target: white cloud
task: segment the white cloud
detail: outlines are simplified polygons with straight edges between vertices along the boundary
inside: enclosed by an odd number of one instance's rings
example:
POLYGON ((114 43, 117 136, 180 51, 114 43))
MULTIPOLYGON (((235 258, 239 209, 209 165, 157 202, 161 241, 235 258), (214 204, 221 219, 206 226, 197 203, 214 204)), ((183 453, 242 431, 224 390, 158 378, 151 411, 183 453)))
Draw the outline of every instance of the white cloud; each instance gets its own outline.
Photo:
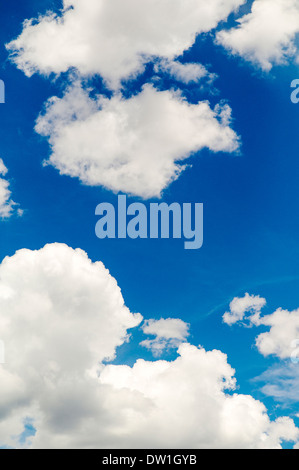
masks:
POLYGON ((140 359, 132 368, 125 366, 107 366, 100 377, 101 383, 110 385, 122 391, 126 390, 141 396, 148 401, 146 409, 141 413, 137 405, 134 411, 127 412, 127 421, 136 434, 135 446, 141 447, 202 448, 277 448, 283 438, 297 440, 298 432, 291 419, 286 418, 270 423, 264 405, 250 396, 235 394, 227 394, 226 390, 233 390, 235 386, 234 372, 227 362, 227 357, 219 351, 206 351, 184 343, 179 349, 179 358, 173 362, 162 361, 154 362, 146 362, 140 359))
POLYGON ((230 311, 225 313, 223 316, 223 321, 229 325, 232 325, 239 322, 243 321, 246 313, 250 313, 246 319, 249 319, 251 323, 255 324, 259 320, 261 311, 266 304, 266 300, 259 296, 249 295, 247 292, 244 297, 241 298, 235 297, 230 304, 230 311))
POLYGON ((6 364, 0 365, 0 445, 18 445, 16 437, 23 431, 24 423, 31 419, 37 431, 24 445, 36 448, 149 448, 155 447, 176 448, 211 448, 215 447, 234 448, 279 448, 282 440, 298 441, 298 432, 292 420, 284 418, 271 423, 263 404, 249 396, 232 393, 236 386, 234 371, 228 363, 225 355, 219 351, 209 351, 186 344, 180 345, 178 358, 171 362, 164 361, 146 362, 140 359, 133 367, 100 364, 105 357, 114 358, 116 348, 128 340, 127 330, 138 325, 142 317, 132 315, 125 306, 119 287, 101 262, 92 263, 83 251, 71 249, 65 245, 53 244, 38 251, 22 250, 0 264, 0 331, 6 347, 6 364))
MULTIPOLYGON (((69 87, 62 99, 54 98, 48 101, 46 114, 39 118, 36 127, 37 132, 48 137, 52 150, 49 162, 63 174, 77 177, 85 184, 96 186, 100 185, 115 192, 123 192, 145 198, 160 197, 162 191, 181 174, 185 167, 182 162, 192 154, 206 147, 214 152, 232 152, 238 149, 239 139, 230 127, 230 108, 223 104, 212 110, 207 102, 190 104, 177 92, 169 91, 159 92, 148 85, 136 96, 126 100, 117 91, 110 100, 101 97, 97 100, 91 98, 81 85, 75 84, 69 87)), ((51 73, 57 74, 75 69, 76 75, 82 78, 100 74, 112 89, 118 90, 122 80, 136 75, 142 71, 146 62, 154 61, 157 72, 165 73, 184 83, 198 82, 203 79, 209 85, 215 77, 204 66, 195 63, 183 64, 176 60, 182 53, 193 45, 197 34, 207 32, 214 28, 233 11, 243 4, 245 0, 191 0, 187 3, 182 0, 144 0, 141 4, 140 0, 63 0, 64 9, 57 15, 51 12, 32 20, 27 20, 19 37, 7 45, 13 61, 29 76, 36 72, 47 75, 51 73)))
POLYGON ((97 101, 90 98, 87 92, 77 83, 65 92, 63 99, 53 98, 48 102, 45 114, 40 116, 37 122, 36 131, 42 135, 48 136, 52 151, 49 162, 63 174, 78 177, 84 183, 90 185, 101 185, 115 192, 121 191, 146 198, 158 197, 167 186, 178 177, 184 168, 180 163, 192 154, 206 147, 214 152, 224 151, 234 152, 239 146, 239 138, 229 125, 230 108, 226 105, 218 106, 214 112, 206 101, 193 105, 185 101, 178 91, 158 91, 148 84, 138 95, 126 100, 117 94, 109 100, 101 96, 97 101))
POLYGON ((34 419, 45 421, 49 420, 49 426, 59 427, 59 420, 66 420, 67 427, 72 420, 76 422, 80 421, 80 413, 91 405, 88 401, 88 392, 84 396, 87 402, 80 404, 80 394, 91 381, 90 375, 94 374, 103 358, 114 358, 116 348, 128 339, 127 330, 139 324, 141 316, 133 316, 125 306, 119 287, 102 263, 92 263, 82 250, 74 250, 64 245, 55 244, 47 246, 39 251, 21 250, 12 257, 4 260, 0 267, 0 329, 1 339, 5 345, 5 364, 0 367, 0 404, 0 442, 10 446, 12 437, 18 435, 24 418, 32 413, 34 419), (15 419, 18 412, 19 420, 15 419))
POLYGON ((203 65, 195 63, 183 63, 176 61, 172 61, 164 59, 157 62, 154 68, 156 73, 161 72, 169 74, 173 78, 181 82, 186 84, 199 82, 203 79, 207 79, 210 83, 216 78, 216 74, 211 74, 203 65))
POLYGON ((182 341, 186 340, 189 335, 189 329, 190 325, 180 319, 168 318, 167 319, 153 320, 146 320, 142 327, 143 331, 145 334, 157 336, 158 338, 171 339, 176 339, 182 341))
POLYGON ((265 356, 274 355, 282 359, 289 358, 294 351, 294 341, 298 340, 299 344, 299 309, 291 312, 280 308, 273 313, 274 314, 267 315, 261 318, 258 324, 270 327, 270 331, 260 334, 255 341, 259 351, 265 356))
POLYGON ((288 61, 289 59, 298 57, 298 48, 296 44, 296 37, 299 32, 299 0, 254 0, 251 12, 238 20, 239 24, 238 26, 229 30, 220 31, 217 35, 217 41, 234 54, 242 56, 245 59, 259 66, 264 70, 268 71, 276 64, 282 64, 288 61))
MULTIPOLYGON (((10 218, 13 214, 15 210, 18 205, 11 198, 11 192, 9 188, 10 184, 4 177, 0 177, 0 218, 5 219, 10 218)), ((0 175, 5 176, 8 171, 2 159, 0 159, 0 175)), ((21 209, 18 209, 17 214, 22 215, 21 209)))
POLYGON ((183 341, 184 343, 190 334, 189 331, 190 325, 179 319, 167 318, 169 319, 151 320, 146 320, 142 326, 143 334, 155 336, 155 338, 142 341, 140 344, 153 352, 154 356, 160 356, 165 349, 177 348, 183 341))
MULTIPOLYGON (((264 383, 261 390, 266 396, 270 396, 278 402, 288 405, 295 403, 298 404, 299 384, 299 375, 298 364, 293 364, 290 362, 284 362, 275 365, 267 370, 254 380, 256 381, 264 383)), ((297 418, 299 418, 299 414, 295 414, 297 418)))
POLYGON ((259 334, 256 339, 256 345, 260 353, 265 356, 274 355, 282 359, 291 358, 292 354, 297 354, 299 347, 299 309, 291 312, 279 308, 272 314, 261 316, 261 310, 266 304, 266 299, 256 296, 247 294, 242 298, 234 298, 230 305, 230 311, 225 313, 222 320, 229 325, 240 323, 245 319, 251 327, 253 325, 257 327, 264 326, 270 327, 269 331, 259 334), (249 312, 249 315, 244 315, 249 312))
POLYGON ((166 0, 162 1, 144 0, 69 0, 64 0, 64 11, 60 17, 50 12, 34 21, 25 21, 22 34, 8 45, 13 54, 13 60, 28 76, 37 71, 43 74, 66 72, 70 67, 75 67, 83 75, 101 74, 112 86, 118 86, 120 80, 140 72, 145 62, 154 55, 172 60, 191 47, 195 40, 196 34, 207 32, 216 27, 219 22, 227 18, 229 14, 243 4, 246 0, 188 0, 166 0))

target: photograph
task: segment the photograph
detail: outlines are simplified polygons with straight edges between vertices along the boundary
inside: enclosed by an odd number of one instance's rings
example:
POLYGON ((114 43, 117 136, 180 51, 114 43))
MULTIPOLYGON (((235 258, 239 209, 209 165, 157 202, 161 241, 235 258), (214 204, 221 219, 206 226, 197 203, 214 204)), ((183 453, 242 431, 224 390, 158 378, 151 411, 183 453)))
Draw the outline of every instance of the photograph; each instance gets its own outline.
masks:
POLYGON ((96 450, 96 466, 133 468, 170 466, 199 467, 205 450, 299 450, 299 0, 9 0, 0 0, 0 450, 96 450))

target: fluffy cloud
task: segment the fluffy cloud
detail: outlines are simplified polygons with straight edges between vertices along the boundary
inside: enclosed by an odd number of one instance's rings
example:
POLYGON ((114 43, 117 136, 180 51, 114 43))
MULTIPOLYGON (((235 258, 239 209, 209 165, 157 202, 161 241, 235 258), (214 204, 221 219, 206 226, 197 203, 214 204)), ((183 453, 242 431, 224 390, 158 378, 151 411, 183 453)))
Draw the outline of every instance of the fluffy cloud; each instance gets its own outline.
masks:
POLYGON ((83 251, 71 249, 65 245, 53 244, 38 251, 20 250, 12 258, 5 258, 0 267, 0 294, 1 316, 0 320, 1 336, 6 345, 6 356, 12 369, 24 360, 38 368, 50 366, 48 362, 50 356, 54 370, 54 363, 58 357, 61 370, 58 375, 63 374, 66 370, 71 371, 73 366, 78 370, 83 370, 96 364, 96 362, 114 358, 116 347, 124 343, 127 337, 127 329, 137 326, 141 319, 140 315, 132 315, 125 306, 120 289, 101 262, 92 263, 83 251), (21 357, 19 353, 21 344, 24 348, 21 357), (35 350, 40 350, 40 354, 36 358, 35 350), (43 335, 43 344, 38 338, 43 335), (13 329, 15 336, 9 337, 13 329), (72 324, 70 329, 70 319, 72 324))
POLYGON ((294 350, 294 342, 299 339, 299 309, 291 312, 280 308, 272 314, 264 316, 260 319, 259 326, 260 324, 271 328, 268 332, 260 334, 257 338, 256 343, 259 350, 264 356, 274 355, 282 359, 290 358, 294 350))
MULTIPOLYGON (((5 219, 9 218, 13 215, 14 211, 18 205, 11 198, 11 192, 9 188, 10 184, 6 179, 0 177, 0 218, 5 219)), ((0 175, 5 176, 8 171, 2 159, 0 159, 0 175)), ((18 208, 18 214, 22 216, 22 210, 18 208)))
POLYGON ((274 355, 282 359, 291 358, 293 353, 296 353, 296 349, 299 343, 299 309, 291 312, 279 308, 272 314, 261 316, 261 310, 266 304, 266 300, 258 296, 254 296, 247 293, 243 298, 234 298, 230 305, 230 311, 225 313, 222 320, 229 325, 242 322, 242 320, 248 321, 251 326, 253 325, 258 327, 263 326, 270 327, 268 331, 257 336, 256 341, 256 345, 260 353, 265 356, 274 355), (245 316, 246 313, 250 314, 245 316))
POLYGON ((166 349, 177 348, 181 343, 186 341, 189 335, 189 329, 190 325, 183 321, 179 319, 168 318, 168 319, 153 320, 149 320, 145 321, 142 327, 144 334, 148 335, 155 336, 155 339, 148 339, 141 342, 141 345, 152 351, 155 356, 159 356, 166 349))
POLYGON ((211 83, 216 77, 216 75, 209 73, 207 69, 203 65, 195 63, 183 63, 176 61, 172 61, 166 59, 156 62, 154 69, 156 73, 161 72, 165 73, 169 75, 176 80, 186 84, 199 82, 203 79, 207 80, 211 83))
POLYGON ((244 297, 241 298, 235 297, 230 304, 230 310, 223 315, 223 320, 225 324, 231 325, 243 321, 246 313, 250 313, 249 318, 250 322, 254 323, 259 320, 261 310, 266 304, 266 300, 259 296, 249 295, 247 292, 244 297))
POLYGON ((207 4, 206 0, 166 0, 162 2, 157 0, 87 0, 63 0, 64 11, 58 16, 51 12, 34 20, 26 21, 21 35, 9 44, 8 48, 13 54, 13 61, 29 76, 35 72, 46 74, 53 72, 57 74, 67 71, 70 67, 74 67, 83 75, 101 74, 112 86, 118 86, 120 80, 140 72, 145 62, 153 56, 160 56, 171 60, 178 56, 193 45, 197 34, 208 31, 216 27, 219 22, 227 18, 229 14, 243 4, 246 0, 210 0, 207 4))
POLYGON ((279 442, 285 437, 296 440, 299 433, 290 419, 284 418, 270 423, 264 405, 249 396, 234 394, 226 394, 225 390, 233 390, 235 386, 234 372, 227 362, 227 357, 219 351, 206 351, 184 343, 179 349, 179 358, 173 362, 162 361, 152 362, 138 361, 133 368, 122 366, 107 366, 100 377, 101 383, 113 386, 120 391, 129 390, 133 393, 141 394, 148 402, 145 421, 141 413, 130 414, 132 428, 136 431, 136 445, 141 447, 154 446, 181 448, 250 448, 279 447, 279 442), (147 432, 143 433, 140 427, 141 422, 146 423, 147 432))
POLYGON ((250 396, 232 393, 236 386, 234 371, 228 363, 226 355, 218 351, 209 351, 187 344, 180 345, 178 358, 171 362, 163 361, 147 362, 141 359, 132 367, 100 364, 104 359, 114 357, 116 348, 128 340, 127 330, 138 325, 141 320, 140 315, 134 315, 126 308, 119 287, 101 262, 92 263, 83 251, 71 249, 65 245, 54 244, 37 251, 23 250, 4 260, 0 267, 0 331, 6 347, 6 364, 0 365, 0 444, 18 446, 16 436, 21 434, 28 419, 34 424, 37 434, 25 443, 25 447, 42 448, 116 448, 186 447, 279 448, 283 440, 298 441, 298 430, 291 419, 281 418, 274 422, 270 421, 264 405, 250 396))
POLYGON ((80 404, 80 394, 96 372, 99 362, 114 357, 116 348, 128 339, 127 330, 139 324, 141 317, 132 315, 125 306, 120 290, 115 281, 101 263, 92 263, 84 252, 72 249, 64 245, 50 245, 39 251, 20 250, 13 257, 4 259, 0 267, 0 325, 1 339, 5 345, 5 365, 0 366, 0 381, 1 385, 0 398, 0 442, 10 446, 10 437, 18 434, 24 418, 32 412, 34 419, 49 420, 49 426, 59 427, 59 420, 66 420, 67 424, 80 421, 80 413, 91 405, 87 402, 80 404), (18 419, 14 418, 18 410, 18 419))
POLYGON ((223 151, 232 152, 238 148, 239 140, 236 134, 230 127, 230 109, 227 105, 219 106, 213 111, 206 101, 193 105, 184 100, 179 92, 167 91, 158 91, 148 84, 138 95, 126 100, 117 94, 109 100, 100 96, 97 101, 90 98, 87 92, 80 85, 76 84, 66 91, 63 99, 53 98, 48 102, 45 114, 40 116, 37 122, 36 131, 49 138, 52 150, 49 162, 63 174, 78 177, 84 183, 90 185, 101 185, 116 192, 121 191, 146 198, 160 196, 163 189, 179 176, 184 168, 180 163, 190 155, 206 147, 215 152, 223 151))
POLYGON ((293 57, 298 57, 298 49, 296 45, 296 36, 299 32, 299 0, 254 0, 251 12, 238 20, 239 24, 238 26, 229 30, 219 32, 216 39, 220 43, 234 54, 239 55, 257 65, 267 71, 271 69, 274 64, 281 64, 293 57))
MULTIPOLYGON (((92 98, 80 84, 72 84, 61 99, 53 98, 48 101, 46 112, 38 119, 36 130, 49 139, 52 151, 48 162, 64 174, 79 178, 84 184, 96 186, 100 185, 115 192, 123 192, 145 198, 160 197, 163 190, 173 181, 177 179, 185 167, 182 162, 191 155, 206 147, 214 152, 232 152, 238 149, 239 139, 230 126, 230 108, 226 105, 217 106, 213 111, 207 101, 191 105, 177 92, 169 91, 159 92, 148 84, 137 96, 125 100, 117 90, 109 101, 104 97, 92 98)), ((176 60, 182 53, 193 45, 197 34, 210 31, 242 4, 245 0, 192 0, 187 3, 182 0, 146 0, 141 3, 137 0, 63 0, 63 10, 58 14, 49 12, 35 20, 27 20, 19 37, 7 45, 13 62, 29 76, 36 72, 47 75, 51 73, 59 74, 74 69, 80 78, 101 75, 111 89, 118 90, 123 79, 135 76, 142 71, 146 62, 154 60, 156 72, 166 74, 183 83, 197 82, 203 79, 208 85, 216 77, 203 66, 195 63, 183 64, 176 60)))

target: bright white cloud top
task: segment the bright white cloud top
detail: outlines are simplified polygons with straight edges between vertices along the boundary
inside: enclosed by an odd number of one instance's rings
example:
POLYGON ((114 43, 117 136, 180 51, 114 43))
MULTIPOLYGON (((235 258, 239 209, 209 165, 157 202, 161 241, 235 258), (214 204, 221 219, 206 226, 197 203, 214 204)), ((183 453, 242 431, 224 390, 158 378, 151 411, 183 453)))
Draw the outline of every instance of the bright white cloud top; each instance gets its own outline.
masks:
POLYGON ((251 12, 238 20, 238 26, 226 31, 220 31, 217 35, 217 41, 234 54, 240 56, 267 71, 271 69, 273 65, 277 65, 283 64, 292 58, 298 59, 298 47, 296 44, 296 39, 299 32, 299 0, 254 0, 251 12))
POLYGON ((51 98, 46 107, 46 112, 37 120, 36 131, 40 134, 48 137, 52 150, 49 163, 58 169, 60 173, 79 178, 83 183, 94 186, 100 185, 115 192, 120 191, 145 198, 159 197, 164 189, 179 176, 185 167, 181 162, 194 153, 206 148, 214 152, 224 151, 233 152, 239 148, 239 138, 230 126, 230 109, 228 105, 217 106, 213 111, 207 102, 200 102, 194 105, 185 101, 179 92, 169 91, 159 91, 147 84, 138 95, 126 100, 119 93, 109 100, 101 96, 96 102, 80 85, 76 84, 67 90, 62 99, 51 98))
POLYGON ((121 79, 127 78, 141 72, 144 65, 153 55, 172 60, 193 45, 196 35, 213 29, 233 11, 237 9, 245 0, 189 0, 166 0, 162 2, 155 0, 87 0, 64 0, 64 10, 60 17, 50 12, 36 21, 27 21, 20 36, 9 44, 9 49, 13 52, 15 64, 29 76, 36 72, 47 75, 53 72, 59 74, 74 66, 83 75, 99 74, 113 87, 118 86, 121 79))
POLYGON ((115 356, 116 348, 128 340, 128 330, 137 326, 141 320, 141 315, 134 315, 126 308, 119 287, 101 262, 92 263, 83 251, 72 249, 65 245, 53 244, 38 251, 22 250, 3 261, 0 267, 0 331, 6 347, 6 364, 0 365, 0 445, 19 446, 16 436, 22 433, 25 419, 31 419, 38 433, 24 445, 36 448, 98 448, 175 447, 274 448, 279 448, 282 440, 298 442, 299 432, 290 418, 280 418, 274 422, 270 420, 263 404, 252 397, 232 392, 236 386, 234 371, 227 361, 226 355, 219 351, 209 351, 187 344, 180 345, 178 358, 173 362, 163 361, 149 362, 139 359, 132 368, 126 366, 102 365, 101 361, 115 356))
POLYGON ((294 350, 294 341, 298 343, 299 333, 299 310, 292 311, 284 310, 280 308, 272 314, 264 316, 260 319, 259 325, 271 327, 269 331, 261 334, 257 337, 256 342, 259 351, 265 356, 274 355, 282 359, 290 358, 294 350))
POLYGON ((244 320, 246 313, 250 313, 249 317, 251 322, 253 323, 259 319, 262 308, 266 305, 266 300, 259 296, 249 295, 247 292, 244 297, 241 298, 235 297, 230 304, 230 310, 223 315, 223 321, 229 325, 235 324, 244 320))

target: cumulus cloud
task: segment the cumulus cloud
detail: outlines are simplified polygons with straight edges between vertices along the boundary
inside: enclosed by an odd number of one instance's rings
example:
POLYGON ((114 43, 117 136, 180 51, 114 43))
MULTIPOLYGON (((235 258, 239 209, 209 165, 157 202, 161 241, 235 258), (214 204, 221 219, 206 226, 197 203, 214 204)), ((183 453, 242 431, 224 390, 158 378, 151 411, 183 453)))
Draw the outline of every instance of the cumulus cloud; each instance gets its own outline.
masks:
POLYGON ((293 353, 297 352, 297 347, 299 343, 299 309, 295 310, 291 312, 280 308, 271 314, 261 316, 261 310, 266 304, 266 299, 246 293, 243 298, 234 298, 230 305, 230 311, 225 313, 222 320, 229 325, 240 323, 245 319, 251 325, 258 327, 263 326, 269 327, 269 331, 259 334, 256 339, 256 345, 260 353, 265 356, 274 355, 282 359, 291 358, 293 353))
POLYGON ((231 325, 243 321, 245 317, 246 313, 251 313, 246 318, 253 324, 259 321, 260 315, 262 309, 266 304, 266 300, 259 296, 249 295, 247 292, 244 297, 240 298, 238 297, 234 298, 230 304, 230 310, 223 315, 223 320, 225 324, 231 325))
POLYGON ((22 34, 8 45, 15 63, 29 76, 36 72, 44 74, 59 74, 74 66, 83 75, 99 74, 113 87, 118 86, 121 79, 126 78, 142 71, 145 62, 155 55, 172 60, 193 45, 196 35, 213 29, 233 11, 243 4, 246 0, 210 0, 207 4, 206 0, 166 0, 162 2, 153 0, 83 0, 63 0, 64 9, 59 16, 51 12, 34 20, 25 21, 22 34))
MULTIPOLYGON (((37 433, 21 445, 34 448, 148 448, 156 447, 193 448, 231 447, 236 448, 280 448, 282 440, 298 441, 298 430, 291 419, 285 418, 271 421, 263 404, 252 397, 234 392, 236 385, 233 368, 228 364, 226 355, 219 351, 209 351, 187 344, 180 345, 178 358, 172 362, 136 360, 134 367, 107 365, 103 361, 115 357, 116 348, 128 340, 128 330, 137 326, 142 316, 133 314, 125 307, 121 291, 101 262, 92 263, 81 249, 74 250, 65 245, 54 244, 37 251, 21 250, 0 264, 0 332, 6 348, 6 363, 0 366, 0 445, 21 446, 16 437, 21 434, 29 419, 37 433)), ((173 328, 172 336, 184 336, 186 332, 181 325, 173 328)), ((161 333, 163 329, 153 323, 147 326, 161 333)))
POLYGON ((239 138, 229 125, 230 108, 226 105, 219 106, 213 111, 207 102, 191 104, 184 100, 179 92, 169 91, 158 91, 147 84, 139 94, 126 100, 118 94, 109 100, 101 96, 96 100, 91 98, 81 85, 75 84, 67 90, 62 99, 54 98, 49 100, 44 114, 39 117, 36 127, 38 133, 48 137, 52 150, 49 163, 58 169, 60 173, 80 178, 82 182, 88 185, 100 185, 116 192, 120 191, 147 198, 160 196, 164 188, 177 178, 184 168, 180 163, 192 154, 206 147, 214 152, 224 151, 232 152, 238 149, 239 138))
MULTIPOLYGON (((298 432, 291 419, 286 418, 280 419, 275 422, 270 422, 263 404, 249 396, 225 393, 235 388, 234 371, 227 362, 227 357, 219 351, 209 351, 184 343, 179 349, 179 357, 173 362, 162 361, 154 362, 147 362, 140 360, 132 368, 125 366, 107 366, 100 377, 101 383, 108 384, 121 391, 126 390, 142 395, 149 402, 145 420, 147 432, 138 434, 136 444, 143 447, 149 445, 166 447, 167 445, 176 448, 272 448, 279 447, 282 438, 297 440, 298 432)), ((144 417, 137 413, 131 416, 131 426, 137 430, 144 417)))
POLYGON ((242 17, 238 21, 238 26, 228 30, 220 31, 217 35, 217 41, 234 54, 239 55, 262 68, 263 70, 268 71, 276 64, 282 64, 293 58, 298 59, 298 48, 296 44, 296 39, 299 32, 299 0, 254 0, 250 13, 242 17))
MULTIPOLYGON (((5 219, 10 218, 13 214, 18 205, 18 204, 13 201, 11 197, 11 192, 9 188, 10 184, 9 181, 2 177, 0 177, 0 218, 5 219)), ((5 165, 2 159, 0 157, 0 175, 4 176, 7 174, 8 170, 5 165)), ((22 215, 22 210, 18 209, 17 211, 19 215, 22 215)))
POLYGON ((76 70, 75 74, 80 80, 90 76, 100 75, 115 93, 110 100, 104 97, 92 98, 86 89, 78 83, 70 85, 62 99, 52 98, 47 102, 46 111, 37 121, 36 131, 48 138, 52 151, 48 162, 58 169, 60 173, 79 178, 84 184, 104 187, 115 192, 123 192, 144 198, 160 197, 163 190, 181 174, 185 167, 182 161, 206 147, 214 152, 232 152, 238 149, 239 139, 230 126, 230 108, 224 104, 212 109, 207 101, 189 105, 179 92, 169 91, 159 92, 148 84, 138 95, 125 100, 118 91, 123 79, 135 77, 141 72, 148 61, 154 61, 156 73, 166 74, 183 83, 197 83, 202 80, 209 85, 215 77, 204 66, 194 63, 181 63, 176 59, 193 45, 197 34, 209 32, 246 0, 192 0, 186 3, 182 0, 145 0, 141 3, 137 0, 64 0, 62 10, 57 14, 49 12, 34 19, 25 21, 21 35, 7 45, 13 62, 29 76, 36 72, 47 75, 76 70))
POLYGON ((265 382, 261 388, 261 392, 273 398, 277 401, 286 404, 298 401, 299 381, 298 369, 299 357, 299 309, 290 312, 290 311, 279 308, 273 313, 261 316, 261 310, 266 304, 266 300, 258 296, 251 296, 247 294, 242 298, 235 298, 231 304, 230 311, 223 316, 225 323, 230 325, 237 323, 241 324, 242 320, 246 321, 250 326, 263 327, 267 327, 267 331, 259 334, 255 340, 255 344, 259 352, 266 357, 271 356, 275 356, 281 360, 280 364, 276 364, 254 380, 258 382, 265 382), (250 313, 245 316, 246 312, 250 313))
POLYGON ((155 64, 154 69, 156 73, 161 72, 168 74, 172 78, 176 79, 176 80, 186 84, 199 82, 204 79, 211 83, 216 77, 216 75, 209 73, 206 67, 201 64, 193 63, 182 63, 178 61, 172 61, 165 59, 159 61, 155 64))
POLYGON ((12 257, 4 260, 0 267, 0 325, 1 339, 5 346, 5 364, 0 367, 0 443, 11 446, 12 436, 19 435, 25 416, 34 418, 35 424, 47 422, 53 433, 59 433, 60 426, 79 426, 82 414, 86 413, 93 406, 88 397, 95 398, 90 391, 83 392, 85 387, 93 387, 100 362, 114 358, 117 347, 129 339, 127 330, 138 325, 142 319, 139 314, 133 315, 125 306, 119 287, 101 262, 92 263, 83 251, 71 249, 65 245, 54 244, 37 251, 21 250, 12 257))
POLYGON ((185 342, 190 334, 189 331, 190 325, 179 319, 167 318, 169 319, 151 320, 146 320, 142 326, 142 329, 145 335, 155 336, 155 339, 147 339, 141 342, 140 344, 150 350, 155 356, 159 356, 165 350, 176 348, 183 342, 185 342))
POLYGON ((259 350, 264 356, 274 355, 282 359, 290 358, 294 350, 294 341, 299 340, 299 309, 291 312, 280 308, 272 314, 264 316, 260 319, 259 326, 260 324, 271 328, 268 332, 260 334, 257 338, 256 343, 259 350))

